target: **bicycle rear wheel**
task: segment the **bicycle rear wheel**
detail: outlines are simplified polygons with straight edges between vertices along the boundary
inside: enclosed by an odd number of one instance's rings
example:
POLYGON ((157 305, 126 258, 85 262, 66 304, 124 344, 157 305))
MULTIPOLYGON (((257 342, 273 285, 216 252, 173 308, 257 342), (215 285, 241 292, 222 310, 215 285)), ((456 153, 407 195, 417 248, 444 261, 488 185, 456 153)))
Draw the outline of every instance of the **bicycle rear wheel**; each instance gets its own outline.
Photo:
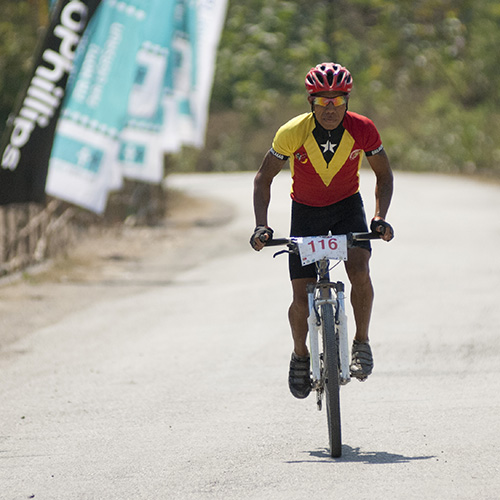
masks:
POLYGON ((323 350, 324 376, 324 383, 329 437, 330 453, 332 457, 340 457, 342 452, 341 427, 340 398, 339 373, 339 359, 338 344, 335 329, 335 325, 333 308, 331 304, 324 304, 321 306, 322 324, 323 350))

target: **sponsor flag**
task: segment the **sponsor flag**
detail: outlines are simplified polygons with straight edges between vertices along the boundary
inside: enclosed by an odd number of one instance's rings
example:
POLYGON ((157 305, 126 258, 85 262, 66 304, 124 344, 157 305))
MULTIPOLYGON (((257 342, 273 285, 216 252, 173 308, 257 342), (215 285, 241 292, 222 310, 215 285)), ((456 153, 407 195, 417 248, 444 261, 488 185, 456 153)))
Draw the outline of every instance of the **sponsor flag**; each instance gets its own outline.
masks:
POLYGON ((197 44, 196 79, 195 91, 191 93, 192 103, 191 111, 196 113, 193 119, 194 131, 191 144, 197 147, 202 147, 204 143, 205 137, 210 97, 215 69, 215 64, 218 44, 223 27, 227 8, 227 0, 200 0, 198 6, 197 44))
POLYGON ((75 63, 74 86, 68 94, 53 149, 47 183, 47 193, 99 213, 104 211, 109 192, 120 187, 121 177, 148 182, 159 183, 163 177, 163 153, 178 151, 183 143, 199 147, 203 145, 216 50, 225 15, 227 0, 105 0, 87 31, 88 42, 75 63), (120 37, 112 35, 113 30, 122 33, 120 37))
POLYGON ((215 65, 216 52, 226 13, 227 0, 199 0, 195 2, 187 0, 176 0, 171 5, 174 9, 173 21, 166 30, 164 26, 158 26, 159 30, 151 26, 148 32, 150 36, 138 56, 137 76, 129 103, 129 121, 121 137, 121 152, 119 160, 125 177, 151 182, 160 182, 163 176, 163 154, 179 151, 183 144, 201 148, 204 143, 209 103, 215 65), (153 100, 160 105, 157 109, 146 104, 153 100), (162 51, 153 55, 152 49, 162 51), (164 74, 161 83, 160 78, 162 70, 164 74), (141 65, 139 59, 145 61, 141 65))
POLYGON ((163 177, 163 155, 165 148, 162 132, 166 117, 163 105, 166 75, 173 58, 172 43, 175 33, 174 19, 178 17, 183 3, 177 0, 155 0, 141 44, 135 58, 135 72, 132 86, 128 101, 126 124, 120 135, 120 146, 118 160, 121 171, 126 178, 148 182, 159 183, 163 177))
POLYGON ((35 63, 29 82, 8 122, 0 149, 0 204, 27 202, 43 202, 45 198, 45 186, 48 163, 56 125, 61 109, 61 105, 77 48, 88 22, 99 4, 99 0, 60 0, 52 6, 50 26, 34 57, 35 63))
POLYGON ((163 157, 165 153, 178 151, 183 144, 199 147, 203 145, 217 47, 225 15, 227 0, 103 0, 88 26, 76 54, 64 104, 53 144, 46 183, 46 193, 98 213, 104 212, 109 192, 121 188, 123 177, 155 183, 163 179, 163 157))
POLYGON ((76 60, 72 81, 58 126, 51 157, 46 189, 47 193, 98 213, 104 212, 109 191, 119 189, 122 184, 122 174, 119 170, 117 160, 120 148, 120 135, 126 121, 128 102, 135 74, 135 60, 145 33, 150 0, 104 0, 88 27, 85 42, 76 60))

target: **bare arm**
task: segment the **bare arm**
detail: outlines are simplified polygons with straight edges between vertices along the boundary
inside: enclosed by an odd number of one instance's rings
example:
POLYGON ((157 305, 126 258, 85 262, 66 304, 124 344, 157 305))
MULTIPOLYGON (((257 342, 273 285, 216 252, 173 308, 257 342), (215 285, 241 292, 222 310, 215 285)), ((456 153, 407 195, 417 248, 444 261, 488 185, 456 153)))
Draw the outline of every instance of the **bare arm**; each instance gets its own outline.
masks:
POLYGON ((271 153, 269 151, 264 158, 260 168, 255 177, 254 182, 254 192, 253 199, 255 219, 256 225, 268 226, 268 222, 267 218, 268 214, 268 209, 271 197, 271 185, 275 176, 281 171, 286 160, 280 160, 271 153))
MULTIPOLYGON (((253 201, 256 226, 268 226, 268 210, 271 198, 271 185, 275 176, 279 173, 287 160, 281 160, 276 157, 272 153, 268 152, 264 158, 260 168, 255 177, 254 182, 254 186, 253 201)), ((265 245, 258 241, 255 249, 259 250, 265 245)))
MULTIPOLYGON (((375 200, 376 204, 375 213, 374 217, 377 218, 385 219, 387 215, 391 201, 393 192, 393 175, 388 158, 384 150, 383 151, 375 155, 368 157, 368 161, 376 176, 375 200)), ((388 236, 383 238, 388 241, 393 238, 388 236)))

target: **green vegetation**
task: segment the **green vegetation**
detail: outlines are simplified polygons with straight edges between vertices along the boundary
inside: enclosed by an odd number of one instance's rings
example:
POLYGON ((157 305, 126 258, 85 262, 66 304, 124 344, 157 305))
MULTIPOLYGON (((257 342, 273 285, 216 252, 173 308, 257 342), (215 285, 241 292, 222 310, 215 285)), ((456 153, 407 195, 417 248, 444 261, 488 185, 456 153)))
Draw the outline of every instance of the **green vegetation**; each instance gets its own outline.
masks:
MULTIPOLYGON (((347 66, 353 74, 355 84, 349 108, 372 118, 378 126, 394 167, 401 169, 500 175, 500 52, 497 48, 500 30, 500 4, 495 0, 336 0, 229 0, 228 13, 218 55, 206 148, 201 152, 187 149, 169 160, 173 169, 219 170, 256 169, 278 126, 296 114, 308 110, 303 83, 305 74, 311 66, 323 61, 333 60, 347 66)), ((36 40, 37 26, 43 23, 43 11, 47 9, 47 0, 2 0, 0 7, 0 123, 4 123, 29 67, 36 40)))
POLYGON ((0 4, 0 134, 4 130, 7 117, 14 107, 19 90, 25 86, 32 64, 32 57, 36 46, 40 25, 45 24, 48 10, 47 0, 2 0, 0 4))
POLYGON ((497 49, 500 30, 500 4, 495 0, 476 2, 469 0, 304 0, 292 1, 268 0, 230 0, 227 20, 220 47, 212 101, 211 122, 203 164, 204 169, 244 168, 256 169, 276 130, 283 120, 308 109, 303 84, 304 77, 309 68, 320 62, 333 60, 347 66, 353 74, 355 83, 349 108, 372 118, 379 128, 393 164, 396 168, 447 172, 500 174, 500 53, 497 49))

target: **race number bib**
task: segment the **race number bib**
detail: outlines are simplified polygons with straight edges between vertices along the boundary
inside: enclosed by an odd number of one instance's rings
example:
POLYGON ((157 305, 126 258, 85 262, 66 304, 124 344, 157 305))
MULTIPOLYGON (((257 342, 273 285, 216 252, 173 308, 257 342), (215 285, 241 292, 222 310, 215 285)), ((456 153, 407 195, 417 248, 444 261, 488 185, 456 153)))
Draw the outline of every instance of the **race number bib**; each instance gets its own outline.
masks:
POLYGON ((345 235, 337 235, 335 236, 324 236, 302 237, 294 238, 299 250, 302 265, 304 266, 320 260, 324 258, 332 260, 347 260, 347 239, 345 235))

